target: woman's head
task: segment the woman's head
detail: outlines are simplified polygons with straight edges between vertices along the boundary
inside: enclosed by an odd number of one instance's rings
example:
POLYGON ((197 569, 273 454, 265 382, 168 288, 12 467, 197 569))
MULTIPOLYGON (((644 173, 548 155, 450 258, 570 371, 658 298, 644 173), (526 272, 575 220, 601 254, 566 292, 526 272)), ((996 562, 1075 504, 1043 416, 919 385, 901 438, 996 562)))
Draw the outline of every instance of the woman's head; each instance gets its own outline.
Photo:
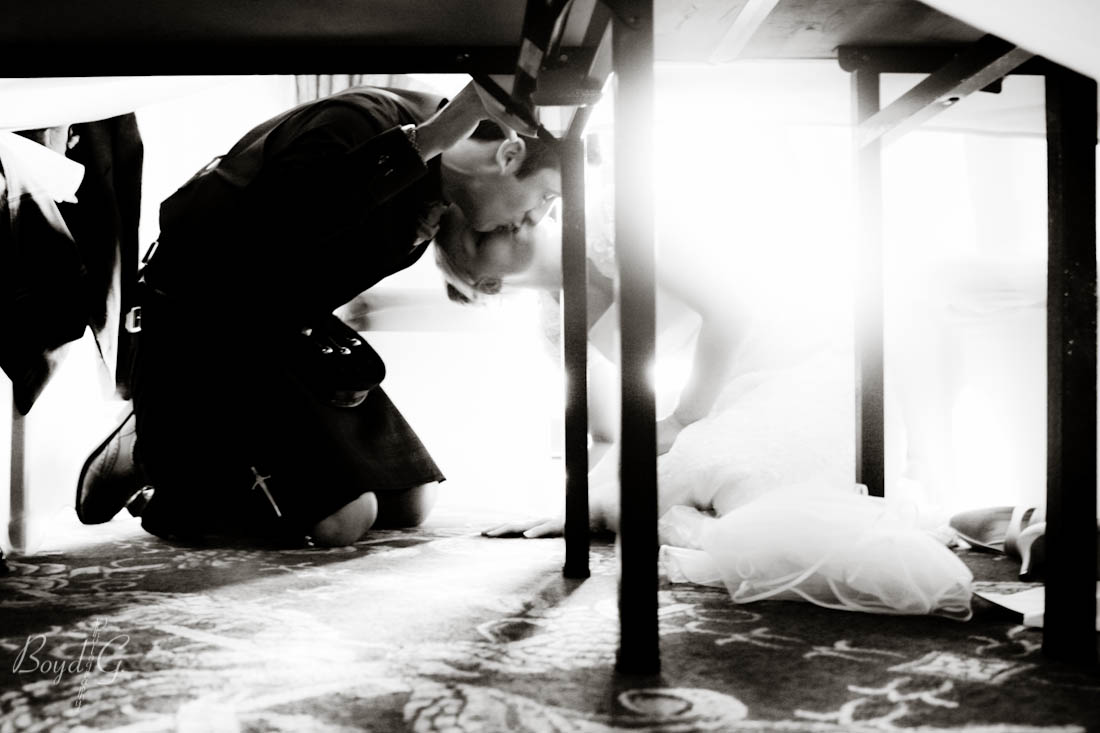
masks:
POLYGON ((454 301, 467 303, 479 300, 482 296, 499 294, 507 278, 509 284, 518 283, 524 274, 529 272, 538 259, 536 251, 540 237, 536 236, 533 227, 522 227, 518 230, 502 229, 485 233, 474 230, 468 223, 461 210, 455 206, 449 206, 441 217, 439 230, 435 238, 436 261, 447 281, 448 295, 454 301))

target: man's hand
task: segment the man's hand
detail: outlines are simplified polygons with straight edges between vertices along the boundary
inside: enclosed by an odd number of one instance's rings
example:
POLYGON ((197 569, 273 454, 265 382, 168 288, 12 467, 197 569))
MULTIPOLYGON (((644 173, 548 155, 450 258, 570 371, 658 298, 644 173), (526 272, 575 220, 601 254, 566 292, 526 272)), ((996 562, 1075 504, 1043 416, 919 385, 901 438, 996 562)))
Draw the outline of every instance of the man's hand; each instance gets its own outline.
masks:
POLYGON ((560 517, 557 518, 530 520, 506 523, 483 531, 482 536, 497 538, 519 537, 532 538, 557 537, 562 535, 564 531, 564 520, 560 517))

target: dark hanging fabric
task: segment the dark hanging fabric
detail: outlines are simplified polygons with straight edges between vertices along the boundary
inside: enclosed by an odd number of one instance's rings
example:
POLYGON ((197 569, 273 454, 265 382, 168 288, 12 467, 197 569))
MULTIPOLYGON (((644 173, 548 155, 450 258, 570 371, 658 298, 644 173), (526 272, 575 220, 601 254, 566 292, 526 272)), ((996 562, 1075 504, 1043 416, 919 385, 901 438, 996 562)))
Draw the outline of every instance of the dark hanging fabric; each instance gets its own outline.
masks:
POLYGON ((144 147, 135 115, 131 113, 107 119, 74 125, 73 132, 79 135, 79 142, 68 154, 68 158, 85 165, 85 174, 77 193, 77 203, 59 205, 72 233, 87 273, 88 321, 105 362, 114 369, 119 396, 127 399, 131 342, 130 335, 120 324, 134 300, 139 254, 138 230, 140 213, 144 147))
MULTIPOLYGON (((131 295, 137 267, 137 232, 143 148, 133 114, 75 126, 82 139, 69 156, 87 167, 74 204, 58 204, 46 195, 25 185, 27 172, 15 170, 12 161, 0 161, 0 309, 0 367, 12 381, 15 407, 22 414, 27 415, 54 372, 59 348, 79 338, 90 325, 104 359, 112 366, 115 359, 128 362, 128 346, 120 349, 122 299, 131 295)), ((128 369, 118 369, 118 381, 124 384, 128 369)))
POLYGON ((19 170, 14 161, 0 159, 0 268, 0 366, 12 381, 14 405, 20 414, 27 415, 55 368, 55 351, 67 343, 81 337, 87 325, 86 275, 77 249, 55 202, 46 194, 30 187, 25 171, 19 170))

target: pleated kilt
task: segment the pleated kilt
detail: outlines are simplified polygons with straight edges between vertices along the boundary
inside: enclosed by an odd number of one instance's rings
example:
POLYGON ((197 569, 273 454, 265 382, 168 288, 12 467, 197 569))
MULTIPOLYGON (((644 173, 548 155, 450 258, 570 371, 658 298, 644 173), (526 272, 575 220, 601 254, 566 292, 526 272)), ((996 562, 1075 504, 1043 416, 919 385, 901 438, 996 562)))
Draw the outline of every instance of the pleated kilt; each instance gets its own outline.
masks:
POLYGON ((429 452, 381 386, 372 389, 364 402, 355 407, 335 407, 317 399, 281 358, 269 332, 240 325, 231 329, 200 319, 164 299, 146 294, 132 375, 132 391, 138 435, 136 457, 154 493, 142 514, 144 528, 160 536, 187 537, 216 534, 293 538, 365 492, 399 491, 445 479, 429 452))

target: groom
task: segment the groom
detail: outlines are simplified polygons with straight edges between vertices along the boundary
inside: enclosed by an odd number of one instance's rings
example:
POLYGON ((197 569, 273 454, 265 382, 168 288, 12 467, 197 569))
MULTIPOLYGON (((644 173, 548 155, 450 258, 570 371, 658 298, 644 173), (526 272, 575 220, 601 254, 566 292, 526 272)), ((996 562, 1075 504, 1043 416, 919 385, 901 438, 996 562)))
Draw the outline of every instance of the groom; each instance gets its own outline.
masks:
POLYGON ((161 536, 195 537, 213 533, 288 540, 308 536, 319 545, 352 544, 373 526, 414 526, 425 519, 443 476, 416 435, 379 386, 369 390, 360 404, 338 404, 318 397, 314 385, 283 356, 298 348, 361 349, 331 316, 337 307, 423 256, 444 205, 457 204, 476 228, 485 231, 539 221, 561 191, 555 141, 521 136, 491 120, 511 121, 471 83, 450 100, 404 90, 357 88, 298 107, 256 127, 161 205, 161 235, 143 272, 142 326, 133 377, 134 413, 87 460, 78 485, 77 512, 83 523, 107 522, 128 502, 147 530, 161 536))

